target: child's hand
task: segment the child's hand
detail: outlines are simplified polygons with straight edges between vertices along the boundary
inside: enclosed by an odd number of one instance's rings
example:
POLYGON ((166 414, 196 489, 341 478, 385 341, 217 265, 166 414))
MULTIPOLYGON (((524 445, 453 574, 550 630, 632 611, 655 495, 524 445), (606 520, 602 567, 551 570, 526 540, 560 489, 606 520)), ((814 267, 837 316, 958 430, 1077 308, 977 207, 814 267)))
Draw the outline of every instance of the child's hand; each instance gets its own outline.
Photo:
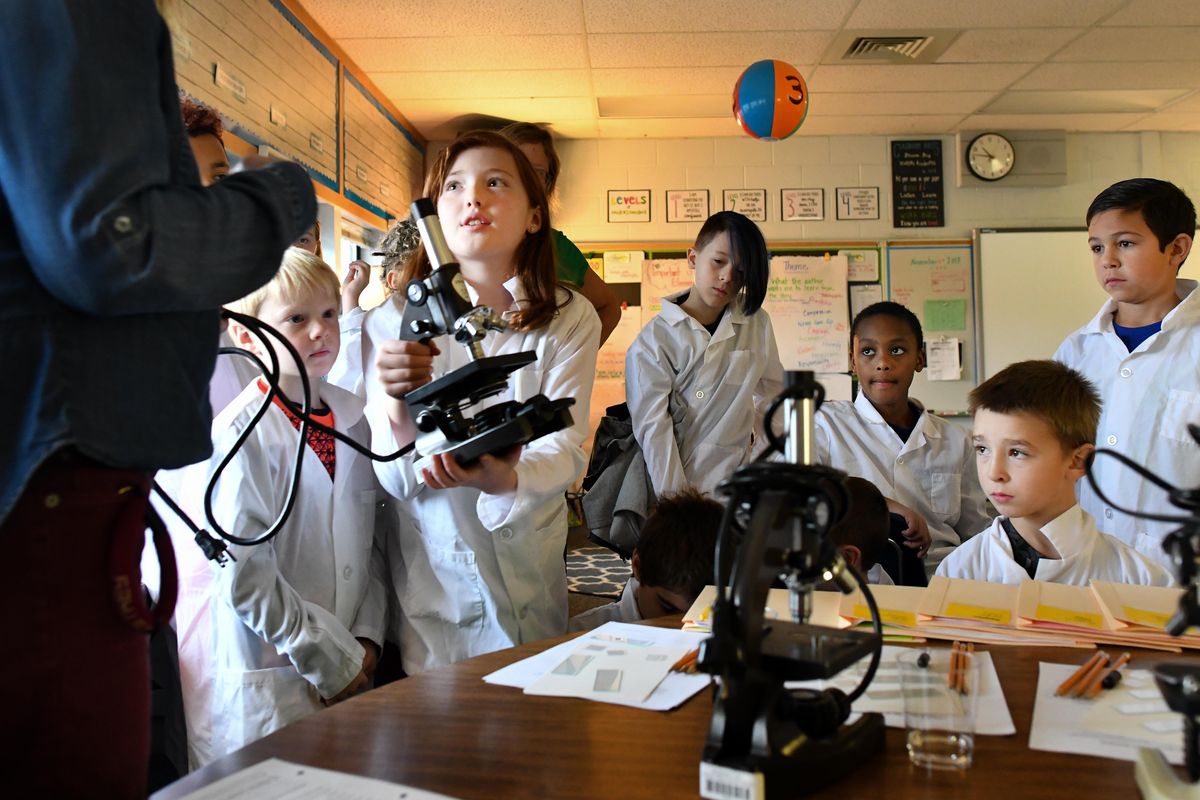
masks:
POLYGON ((431 341, 427 343, 397 340, 385 340, 380 343, 376 363, 380 380, 386 393, 393 398, 400 399, 408 392, 427 384, 432 380, 434 356, 441 354, 439 348, 431 341))
POLYGON ((347 313, 358 307, 360 297, 369 283, 371 272, 370 265, 360 260, 355 260, 349 264, 348 271, 341 288, 341 305, 342 313, 347 313))
POLYGON ((333 697, 321 700, 322 704, 326 706, 330 706, 343 701, 362 691, 367 688, 369 684, 369 680, 364 671, 360 671, 343 690, 333 697))
POLYGON ((908 527, 902 532, 906 540, 905 545, 910 548, 918 550, 918 556, 924 558, 931 544, 931 535, 928 529, 927 523, 923 516, 899 502, 889 498, 887 504, 889 512, 898 514, 904 518, 908 527))
POLYGON ((518 480, 515 467, 522 449, 519 445, 497 455, 484 454, 476 463, 469 467, 460 466, 451 454, 436 454, 432 456, 430 466, 422 470, 423 479, 431 489, 447 489, 462 486, 470 486, 486 494, 501 495, 516 491, 518 480))

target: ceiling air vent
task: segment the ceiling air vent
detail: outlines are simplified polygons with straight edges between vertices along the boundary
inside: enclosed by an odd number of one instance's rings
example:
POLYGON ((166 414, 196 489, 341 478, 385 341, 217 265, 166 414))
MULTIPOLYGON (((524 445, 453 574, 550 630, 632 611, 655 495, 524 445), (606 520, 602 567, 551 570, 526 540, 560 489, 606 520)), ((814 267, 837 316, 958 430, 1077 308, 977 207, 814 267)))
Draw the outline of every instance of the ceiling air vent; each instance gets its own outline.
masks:
POLYGON ((857 38, 843 56, 844 60, 882 60, 900 62, 909 62, 917 60, 921 53, 932 42, 932 36, 903 36, 887 37, 865 36, 857 38))
POLYGON ((961 33, 958 29, 894 30, 860 30, 854 31, 843 31, 837 35, 826 51, 822 64, 934 64, 961 33))

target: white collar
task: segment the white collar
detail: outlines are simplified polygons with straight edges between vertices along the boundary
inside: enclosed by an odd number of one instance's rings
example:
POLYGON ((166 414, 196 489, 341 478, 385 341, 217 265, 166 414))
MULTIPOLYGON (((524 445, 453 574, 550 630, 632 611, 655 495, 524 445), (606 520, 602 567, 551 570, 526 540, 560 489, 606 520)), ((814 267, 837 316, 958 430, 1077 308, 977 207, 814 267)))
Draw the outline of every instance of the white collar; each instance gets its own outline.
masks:
MULTIPOLYGON (((515 308, 519 306, 526 297, 522 283, 516 275, 513 275, 501 283, 504 289, 514 298, 514 302, 510 308, 515 308)), ((472 285, 464 277, 463 282, 467 289, 469 299, 473 306, 479 305, 479 297, 478 293, 472 285)), ((510 309, 492 309, 497 312, 503 312, 510 309)))
POLYGON ((1063 560, 1080 555, 1093 543, 1097 534, 1092 518, 1077 503, 1042 527, 1041 532, 1051 543, 1063 560))
MULTIPOLYGON (((693 290, 694 286, 661 298, 661 315, 666 322, 672 325, 677 325, 691 319, 696 325, 704 327, 684 310, 678 301, 693 290)), ((722 326, 727 316, 730 323, 739 325, 745 323, 748 318, 741 309, 741 300, 736 296, 726 308, 727 313, 723 313, 720 319, 722 326)))
MULTIPOLYGON (((1200 282, 1190 279, 1176 278, 1176 296, 1181 300, 1162 320, 1162 330, 1168 330, 1183 325, 1192 320, 1200 320, 1200 292, 1195 291, 1200 282)), ((1084 328, 1085 333, 1115 333, 1114 320, 1117 304, 1109 297, 1100 310, 1084 328)))
MULTIPOLYGON (((888 425, 866 395, 860 386, 854 401, 854 407, 858 412, 869 424, 888 425)), ((931 426, 925 426, 924 421, 928 415, 922 403, 911 395, 908 399, 920 412, 914 431, 921 429, 926 436, 932 438, 940 438, 940 434, 931 426)))

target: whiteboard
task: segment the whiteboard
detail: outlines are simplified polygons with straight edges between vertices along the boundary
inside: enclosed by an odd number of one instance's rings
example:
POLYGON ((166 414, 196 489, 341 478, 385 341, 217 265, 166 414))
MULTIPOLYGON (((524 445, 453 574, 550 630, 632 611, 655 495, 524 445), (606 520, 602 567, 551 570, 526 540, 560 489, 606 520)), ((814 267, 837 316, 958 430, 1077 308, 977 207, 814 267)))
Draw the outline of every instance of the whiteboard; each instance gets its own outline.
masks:
MULTIPOLYGON (((976 229, 975 234, 980 276, 979 318, 982 360, 981 382, 1008 365, 1021 360, 1050 358, 1067 335, 1089 322, 1108 297, 1095 279, 1085 228, 1071 229, 976 229)), ((1183 266, 1180 277, 1200 279, 1200 259, 1194 254, 1183 266)))

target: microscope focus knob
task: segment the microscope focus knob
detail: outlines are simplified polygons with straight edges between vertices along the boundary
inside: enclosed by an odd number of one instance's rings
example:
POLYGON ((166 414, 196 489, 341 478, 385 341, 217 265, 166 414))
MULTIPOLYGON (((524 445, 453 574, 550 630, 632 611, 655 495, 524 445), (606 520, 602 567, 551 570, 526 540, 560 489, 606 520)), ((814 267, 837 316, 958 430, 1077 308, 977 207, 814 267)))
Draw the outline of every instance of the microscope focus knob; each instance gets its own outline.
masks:
POLYGON ((414 280, 409 282, 406 288, 406 296, 409 302, 419 306, 425 305, 429 295, 429 291, 423 281, 418 280, 414 280))
POLYGON ((434 415, 428 411, 422 411, 415 418, 414 423, 417 429, 424 433, 428 433, 437 429, 437 423, 434 415))

